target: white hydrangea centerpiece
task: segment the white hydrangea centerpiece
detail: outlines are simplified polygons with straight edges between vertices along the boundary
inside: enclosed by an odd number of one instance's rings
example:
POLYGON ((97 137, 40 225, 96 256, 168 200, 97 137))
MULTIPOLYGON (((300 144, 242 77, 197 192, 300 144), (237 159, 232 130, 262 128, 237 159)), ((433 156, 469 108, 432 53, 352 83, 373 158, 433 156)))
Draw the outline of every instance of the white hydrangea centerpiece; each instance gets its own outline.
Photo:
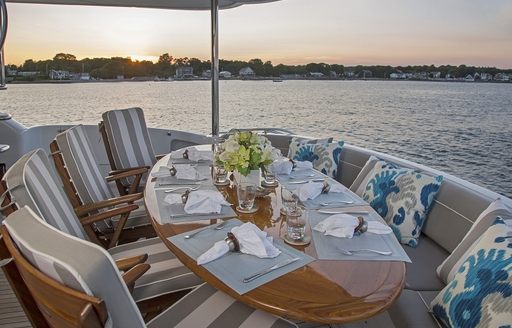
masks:
POLYGON ((253 170, 264 169, 265 166, 270 164, 279 157, 280 151, 272 146, 269 140, 265 137, 250 131, 237 131, 226 139, 223 143, 219 145, 218 151, 215 155, 215 160, 218 165, 222 165, 227 171, 238 171, 241 175, 246 176, 253 170))

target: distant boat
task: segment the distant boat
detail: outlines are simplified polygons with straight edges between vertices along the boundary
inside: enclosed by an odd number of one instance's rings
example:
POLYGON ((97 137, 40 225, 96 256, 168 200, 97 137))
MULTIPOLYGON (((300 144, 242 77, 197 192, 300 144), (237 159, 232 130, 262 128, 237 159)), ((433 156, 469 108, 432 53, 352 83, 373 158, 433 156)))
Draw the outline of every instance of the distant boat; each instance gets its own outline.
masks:
POLYGON ((276 78, 276 79, 271 80, 274 82, 282 82, 284 81, 280 78, 276 78))

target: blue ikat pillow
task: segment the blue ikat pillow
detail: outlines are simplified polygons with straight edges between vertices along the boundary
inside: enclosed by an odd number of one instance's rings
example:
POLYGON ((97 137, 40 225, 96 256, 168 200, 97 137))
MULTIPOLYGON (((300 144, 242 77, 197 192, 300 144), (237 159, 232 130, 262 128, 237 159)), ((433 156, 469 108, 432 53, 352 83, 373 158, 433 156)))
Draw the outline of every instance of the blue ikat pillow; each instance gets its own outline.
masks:
POLYGON ((430 176, 423 172, 397 166, 380 159, 369 174, 370 177, 361 197, 370 204, 373 208, 388 224, 392 229, 398 240, 402 243, 413 247, 417 247, 420 234, 426 218, 443 180, 443 176, 430 176))
POLYGON ((302 143, 295 146, 297 147, 290 148, 289 158, 293 160, 302 161, 308 161, 312 162, 314 168, 330 177, 337 178, 337 171, 344 142, 342 141, 333 143, 322 143, 310 144, 302 143))
POLYGON ((453 279, 436 297, 431 303, 431 312, 447 327, 462 327, 466 328, 479 327, 511 327, 512 319, 512 228, 501 217, 497 217, 493 225, 488 228, 479 241, 474 247, 458 270, 453 279))

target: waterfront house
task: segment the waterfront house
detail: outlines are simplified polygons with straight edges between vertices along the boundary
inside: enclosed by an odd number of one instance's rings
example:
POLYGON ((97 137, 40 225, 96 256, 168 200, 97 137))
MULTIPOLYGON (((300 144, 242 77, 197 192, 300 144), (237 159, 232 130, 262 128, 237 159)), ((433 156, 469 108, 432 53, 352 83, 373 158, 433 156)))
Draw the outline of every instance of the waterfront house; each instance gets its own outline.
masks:
POLYGON ((480 80, 483 81, 491 81, 493 79, 493 75, 489 73, 483 72, 484 73, 480 73, 480 80))
POLYGON ((193 67, 189 66, 181 66, 176 69, 175 78, 179 79, 194 78, 193 71, 193 67))
POLYGON ((256 75, 253 69, 249 67, 245 67, 239 70, 239 76, 242 78, 252 78, 256 76, 256 75))
POLYGON ((473 82, 475 81, 475 77, 473 75, 469 74, 464 78, 464 81, 469 82, 473 82))
POLYGON ((69 71, 59 70, 50 70, 49 74, 49 78, 52 80, 66 80, 70 79, 71 76, 69 71))
POLYGON ((324 76, 324 74, 320 72, 311 72, 309 73, 312 78, 323 78, 324 76))
POLYGON ((221 71, 219 72, 219 76, 220 78, 224 78, 228 79, 232 77, 232 76, 231 72, 227 71, 221 71))
POLYGON ((201 75, 201 77, 209 79, 211 78, 211 70, 204 70, 201 75))
POLYGON ((40 72, 38 71, 18 71, 17 74, 17 76, 26 77, 36 76, 40 74, 40 72))
POLYGON ((372 78, 372 72, 369 70, 363 70, 361 71, 357 74, 358 79, 359 78, 364 79, 368 78, 372 78))
POLYGON ((502 73, 498 73, 494 76, 494 80, 496 81, 500 81, 503 82, 510 81, 510 76, 508 74, 502 73))

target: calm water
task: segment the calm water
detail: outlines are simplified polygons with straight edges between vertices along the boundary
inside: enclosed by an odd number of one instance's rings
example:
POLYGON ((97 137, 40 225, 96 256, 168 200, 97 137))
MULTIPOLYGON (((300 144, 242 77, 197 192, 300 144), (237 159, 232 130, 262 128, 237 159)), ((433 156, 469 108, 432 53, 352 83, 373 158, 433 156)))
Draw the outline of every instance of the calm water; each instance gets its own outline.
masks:
MULTIPOLYGON (((443 83, 372 81, 286 81, 282 83, 267 81, 221 81, 221 131, 236 127, 280 127, 311 136, 333 136, 353 144, 392 154, 442 170, 506 195, 512 197, 512 84, 443 83)), ((143 107, 149 126, 187 130, 206 133, 210 131, 210 85, 208 81, 185 82, 138 82, 55 85, 11 85, 7 92, 0 92, 1 111, 9 112, 19 121, 27 125, 66 123, 98 123, 102 112, 110 109, 137 106, 143 107)))

